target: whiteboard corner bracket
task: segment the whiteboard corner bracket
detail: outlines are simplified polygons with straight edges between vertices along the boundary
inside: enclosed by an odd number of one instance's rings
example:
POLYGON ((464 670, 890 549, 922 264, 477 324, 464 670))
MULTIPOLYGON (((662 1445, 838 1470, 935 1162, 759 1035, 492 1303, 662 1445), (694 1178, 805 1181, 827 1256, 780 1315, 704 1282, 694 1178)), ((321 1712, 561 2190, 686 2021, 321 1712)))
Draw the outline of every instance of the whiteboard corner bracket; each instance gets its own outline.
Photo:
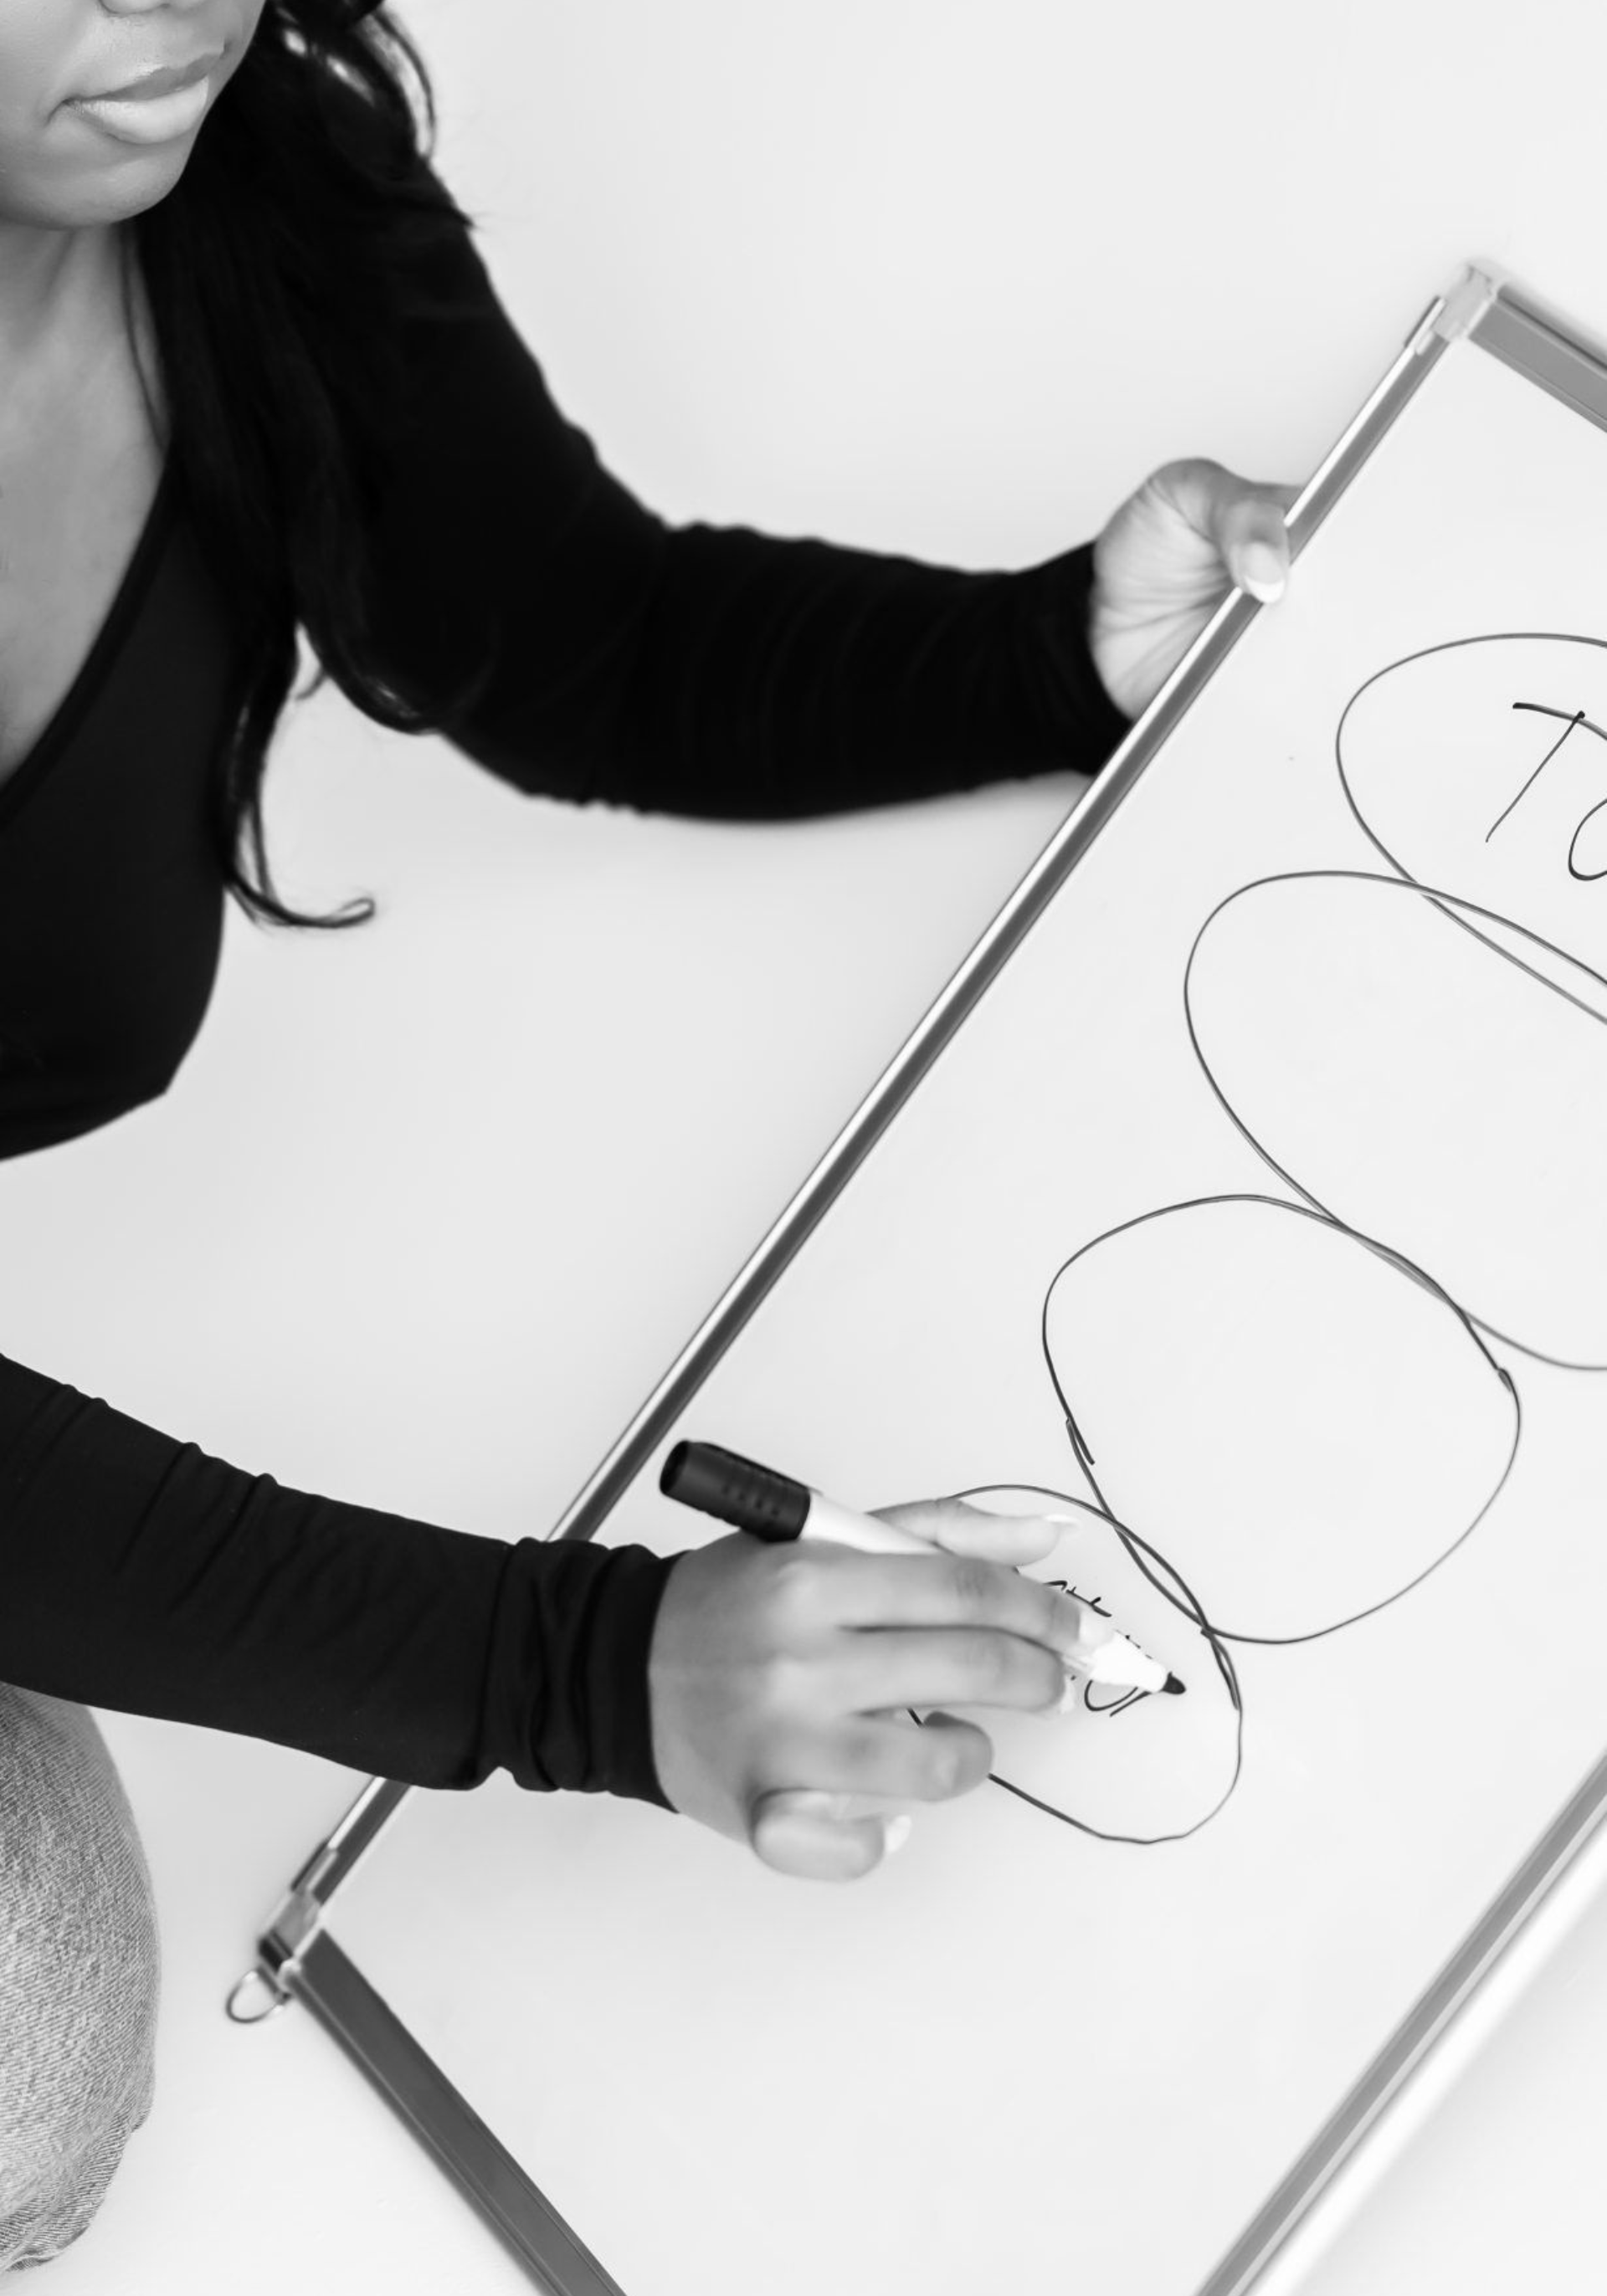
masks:
POLYGON ((1430 307, 1411 340, 1410 348, 1420 355, 1436 342, 1447 343, 1469 336, 1499 294, 1505 282, 1505 275, 1492 264, 1470 261, 1459 280, 1430 307))

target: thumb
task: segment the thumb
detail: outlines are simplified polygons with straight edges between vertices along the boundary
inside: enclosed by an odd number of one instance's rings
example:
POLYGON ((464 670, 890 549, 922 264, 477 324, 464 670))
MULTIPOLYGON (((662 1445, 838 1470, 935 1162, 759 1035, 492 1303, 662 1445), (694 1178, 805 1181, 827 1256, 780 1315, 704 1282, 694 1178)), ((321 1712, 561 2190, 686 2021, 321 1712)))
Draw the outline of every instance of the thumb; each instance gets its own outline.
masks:
POLYGON ((1216 501, 1211 535, 1230 579, 1265 604, 1273 601, 1283 592, 1291 565, 1282 504, 1265 489, 1244 481, 1233 482, 1241 491, 1216 501))
POLYGON ((1212 544, 1230 581, 1265 603, 1278 597, 1287 581, 1291 562, 1284 513, 1298 495, 1298 487, 1249 480, 1208 460, 1196 459, 1171 465, 1158 476, 1179 512, 1212 544))
POLYGON ((800 1878, 840 1882, 861 1878, 902 1845, 911 1827, 907 1815, 886 1813, 874 1797, 800 1790, 780 1790, 759 1796, 750 1813, 750 1847, 760 1860, 779 1873, 800 1878))

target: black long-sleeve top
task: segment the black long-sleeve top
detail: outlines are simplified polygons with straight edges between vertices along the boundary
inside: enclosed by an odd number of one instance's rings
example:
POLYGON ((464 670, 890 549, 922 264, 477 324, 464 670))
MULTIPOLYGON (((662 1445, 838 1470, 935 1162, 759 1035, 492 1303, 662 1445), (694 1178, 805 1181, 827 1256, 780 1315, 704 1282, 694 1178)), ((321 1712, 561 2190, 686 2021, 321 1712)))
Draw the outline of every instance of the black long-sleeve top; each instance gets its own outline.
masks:
MULTIPOLYGON (((711 817, 777 818, 909 799, 1045 769, 1099 767, 1126 729, 1094 673, 1085 640, 1090 545, 1026 571, 977 574, 743 529, 670 529, 635 501, 556 408, 466 231, 428 258, 458 313, 408 322, 412 411, 381 500, 369 609, 375 642, 400 690, 421 704, 460 692, 494 640, 494 670, 474 708, 445 730, 466 755, 524 791, 711 817)), ((667 1804, 653 1765, 647 1659, 670 1559, 641 1547, 490 1539, 294 1490, 238 1470, 36 1371, 0 1357, 0 1679, 87 1703, 246 1732, 408 1783, 463 1789, 504 1767, 525 1788, 603 1790, 667 1804)), ((204 575, 171 464, 115 603, 62 708, 0 794, 0 1156, 37 1151, 104 1123, 163 1092, 201 1026, 217 969, 224 894, 203 800, 236 681, 227 623, 204 575)))

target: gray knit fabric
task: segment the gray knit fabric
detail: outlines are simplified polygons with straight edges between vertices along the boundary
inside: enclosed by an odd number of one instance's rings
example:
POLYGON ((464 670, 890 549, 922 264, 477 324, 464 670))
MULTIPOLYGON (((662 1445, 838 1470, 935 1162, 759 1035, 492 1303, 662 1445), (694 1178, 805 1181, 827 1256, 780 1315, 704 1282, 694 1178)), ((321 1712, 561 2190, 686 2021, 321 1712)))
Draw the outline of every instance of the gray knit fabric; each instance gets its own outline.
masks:
POLYGON ((152 2100, 160 1967, 158 1929, 149 1870, 123 1786, 98 1726, 84 1706, 0 1684, 0 2274, 45 2263, 85 2231, 102 2201, 130 2135, 147 2118, 152 2100))

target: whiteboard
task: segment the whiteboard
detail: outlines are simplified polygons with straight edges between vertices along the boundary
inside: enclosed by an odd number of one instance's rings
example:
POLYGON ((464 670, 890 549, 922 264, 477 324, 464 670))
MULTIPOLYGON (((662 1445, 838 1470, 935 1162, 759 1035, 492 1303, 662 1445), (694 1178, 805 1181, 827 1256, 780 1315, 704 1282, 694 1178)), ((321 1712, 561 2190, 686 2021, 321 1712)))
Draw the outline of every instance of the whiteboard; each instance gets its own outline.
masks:
POLYGON ((421 1796, 341 1899, 342 1942, 628 2296, 889 2296, 1116 2278, 1131 2296, 1201 2290, 1472 1929, 1607 1747, 1607 1685, 1595 1654, 1607 1580, 1595 1501, 1607 1410, 1607 1214, 1592 1180, 1605 1126, 1607 691, 1598 538, 1607 521, 1607 439, 1562 398, 1463 338, 1355 454, 1275 612, 1251 612, 1141 766, 1087 800, 1075 863, 719 1354, 706 1334, 681 1368, 685 1403, 628 1440, 597 1488, 623 1481, 595 1535, 674 1552, 704 1534, 655 1492, 662 1456, 683 1434, 729 1444, 864 1507, 942 1491, 1051 1489, 1084 1505, 1068 1559, 1189 1682, 1191 1696, 1067 1721, 990 1715, 998 1784, 919 1813, 911 1844, 867 1882, 837 1890, 782 1880, 727 1841, 645 1805, 522 1795, 504 1778, 470 1796, 421 1796))

